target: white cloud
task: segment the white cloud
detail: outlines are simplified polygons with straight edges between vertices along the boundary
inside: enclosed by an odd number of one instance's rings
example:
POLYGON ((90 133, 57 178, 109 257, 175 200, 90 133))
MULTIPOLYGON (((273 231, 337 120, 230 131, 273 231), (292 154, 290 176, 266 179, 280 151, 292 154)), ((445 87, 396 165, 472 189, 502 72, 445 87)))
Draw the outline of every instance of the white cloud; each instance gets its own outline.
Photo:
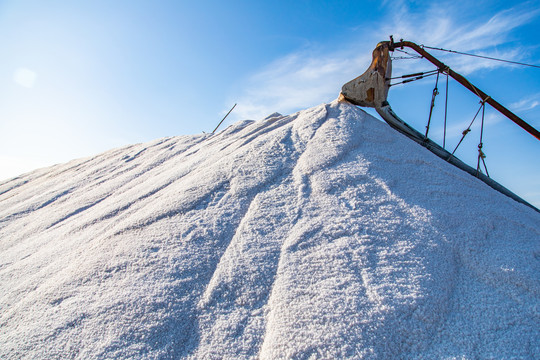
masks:
POLYGON ((33 88, 35 84, 37 76, 37 74, 33 71, 29 69, 21 67, 21 68, 16 69, 13 76, 13 81, 17 84, 24 87, 29 88, 33 88))
MULTIPOLYGON (((521 7, 502 11, 485 20, 472 23, 461 23, 462 14, 450 12, 444 7, 434 5, 419 13, 412 13, 405 1, 399 4, 387 4, 389 14, 384 26, 365 25, 356 29, 362 33, 362 38, 351 38, 342 51, 306 50, 290 54, 274 61, 266 67, 246 80, 241 93, 235 100, 239 104, 232 119, 260 119, 273 112, 289 113, 303 108, 332 100, 337 97, 343 84, 364 72, 370 63, 372 50, 377 42, 383 40, 380 34, 393 34, 396 40, 402 38, 413 41, 421 39, 423 44, 436 47, 441 47, 516 61, 520 61, 526 52, 521 48, 510 45, 510 31, 529 22, 539 14, 540 10, 528 10, 521 7)), ((481 69, 492 69, 503 66, 514 66, 504 63, 464 56, 460 57, 446 53, 437 52, 436 56, 457 71, 466 75, 481 69)), ((430 68, 425 60, 407 60, 393 63, 396 74, 430 68)))
MULTIPOLYGON (((454 14, 448 10, 453 7, 443 6, 438 3, 422 13, 413 13, 404 6, 400 7, 400 11, 394 13, 384 30, 390 34, 394 34, 396 40, 402 38, 413 41, 422 40, 418 43, 428 46, 443 48, 513 61, 521 61, 526 53, 522 48, 513 46, 509 49, 501 50, 497 48, 511 43, 511 31, 530 22, 540 14, 540 9, 531 10, 520 6, 498 12, 487 20, 468 23, 460 23, 461 14, 454 14)), ((466 75, 481 69, 492 69, 504 66, 515 66, 506 63, 466 56, 457 56, 434 50, 427 50, 457 71, 466 75)), ((418 66, 419 60, 396 64, 396 69, 401 67, 408 69, 418 66)))
POLYGON ((509 106, 513 111, 518 112, 523 112, 534 109, 540 105, 540 94, 535 94, 528 97, 514 103, 510 104, 510 106, 509 106))
POLYGON ((260 119, 276 111, 287 113, 337 98, 342 85, 347 81, 355 77, 361 69, 367 68, 371 59, 371 51, 363 52, 359 57, 351 52, 335 53, 326 55, 307 51, 291 54, 275 61, 249 79, 238 102, 238 107, 235 111, 236 118, 260 119))

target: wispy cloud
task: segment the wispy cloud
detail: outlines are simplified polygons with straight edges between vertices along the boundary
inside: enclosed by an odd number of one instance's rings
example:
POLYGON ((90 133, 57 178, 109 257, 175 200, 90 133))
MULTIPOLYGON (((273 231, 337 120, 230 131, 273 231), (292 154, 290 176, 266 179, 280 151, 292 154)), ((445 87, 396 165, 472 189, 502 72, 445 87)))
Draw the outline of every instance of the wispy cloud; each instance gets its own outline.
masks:
POLYGON ((250 78, 244 87, 244 91, 238 103, 238 108, 235 112, 237 117, 255 119, 259 119, 275 111, 287 113, 299 109, 314 105, 318 102, 330 101, 337 97, 342 84, 347 81, 362 68, 366 68, 371 59, 371 51, 359 55, 347 52, 324 54, 307 50, 291 54, 273 62, 250 78))
POLYGON ((35 84, 37 76, 37 74, 33 71, 29 69, 25 68, 19 68, 14 72, 13 77, 13 81, 17 84, 23 87, 29 88, 33 88, 35 84))
MULTIPOLYGON (((405 6, 401 6, 399 12, 395 12, 392 19, 385 28, 386 32, 394 34, 396 39, 403 38, 414 41, 427 46, 443 48, 513 61, 523 60, 526 53, 523 48, 510 44, 512 31, 530 22, 540 14, 540 9, 532 9, 525 6, 519 6, 499 12, 487 19, 462 23, 461 14, 449 11, 454 7, 437 4, 422 12, 413 12, 405 6)), ((449 64, 453 69, 466 75, 481 69, 492 69, 505 66, 515 66, 507 63, 472 57, 451 55, 447 53, 430 50, 438 57, 449 64)), ((406 68, 417 65, 418 61, 406 63, 397 63, 397 68, 401 66, 406 68)))
POLYGON ((532 95, 517 102, 510 104, 509 108, 516 112, 523 112, 531 110, 539 106, 540 104, 540 93, 537 93, 532 95))
POLYGON ((392 21, 387 23, 386 29, 393 32, 397 38, 402 37, 414 40, 420 40, 427 45, 436 46, 442 46, 463 51, 471 51, 487 49, 508 42, 511 31, 529 22, 537 16, 540 10, 517 7, 501 11, 482 22, 460 23, 460 14, 454 14, 448 10, 453 7, 436 5, 430 7, 424 12, 413 12, 403 7, 399 13, 394 13, 392 21))
MULTIPOLYGON (((352 33, 349 43, 345 43, 342 51, 330 51, 309 49, 290 54, 274 61, 245 81, 242 87, 243 91, 237 96, 238 106, 233 119, 243 118, 258 119, 276 111, 288 113, 337 98, 341 85, 364 72, 371 60, 371 51, 378 40, 383 40, 389 34, 394 34, 395 39, 403 38, 431 46, 446 48, 516 61, 523 60, 524 49, 511 44, 511 31, 530 22, 540 14, 540 10, 532 9, 519 6, 499 12, 490 17, 484 17, 484 21, 463 22, 461 14, 447 11, 448 7, 433 5, 421 11, 414 11, 410 9, 407 2, 393 3, 382 6, 388 9, 382 26, 364 26, 356 30, 362 33, 362 39, 352 33)), ((469 57, 452 57, 445 53, 436 53, 439 57, 457 71, 466 75, 480 69, 492 69, 503 66, 513 66, 504 63, 469 57)), ((418 61, 395 62, 396 73, 418 68, 418 61)))

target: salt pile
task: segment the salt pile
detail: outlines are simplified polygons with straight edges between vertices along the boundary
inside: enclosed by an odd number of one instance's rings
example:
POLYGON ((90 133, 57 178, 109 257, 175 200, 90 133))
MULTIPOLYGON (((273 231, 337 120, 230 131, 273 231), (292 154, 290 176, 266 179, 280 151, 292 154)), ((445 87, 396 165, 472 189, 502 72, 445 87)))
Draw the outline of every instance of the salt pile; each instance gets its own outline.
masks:
POLYGON ((240 122, 215 135, 178 136, 113 150, 97 156, 39 170, 0 184, 0 358, 5 359, 192 359, 425 358, 540 358, 540 214, 512 200, 442 160, 358 108, 345 103, 332 102, 288 116, 275 114, 261 121, 240 122))

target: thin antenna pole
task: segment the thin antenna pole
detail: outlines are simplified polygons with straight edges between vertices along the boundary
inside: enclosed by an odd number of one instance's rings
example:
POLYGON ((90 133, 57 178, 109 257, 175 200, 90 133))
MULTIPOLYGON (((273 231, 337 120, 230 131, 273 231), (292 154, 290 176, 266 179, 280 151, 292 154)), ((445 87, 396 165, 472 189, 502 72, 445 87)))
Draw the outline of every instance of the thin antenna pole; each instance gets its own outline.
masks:
POLYGON ((213 135, 218 128, 223 122, 226 118, 232 111, 236 106, 237 104, 235 103, 234 105, 225 116, 219 123, 216 127, 212 132, 213 135))

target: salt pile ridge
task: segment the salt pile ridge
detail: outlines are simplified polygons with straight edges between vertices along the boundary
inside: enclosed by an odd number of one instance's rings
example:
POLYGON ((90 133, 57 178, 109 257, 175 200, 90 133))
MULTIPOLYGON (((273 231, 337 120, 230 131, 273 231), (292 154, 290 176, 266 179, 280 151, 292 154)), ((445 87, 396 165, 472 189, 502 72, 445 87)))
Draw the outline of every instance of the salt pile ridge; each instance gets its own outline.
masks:
POLYGON ((180 136, 132 146, 26 174, 0 184, 0 359, 178 359, 259 358, 264 359, 353 358, 380 359, 413 358, 540 358, 540 214, 508 198, 442 160, 351 104, 332 102, 288 116, 274 114, 265 120, 240 122, 215 135, 180 136))

